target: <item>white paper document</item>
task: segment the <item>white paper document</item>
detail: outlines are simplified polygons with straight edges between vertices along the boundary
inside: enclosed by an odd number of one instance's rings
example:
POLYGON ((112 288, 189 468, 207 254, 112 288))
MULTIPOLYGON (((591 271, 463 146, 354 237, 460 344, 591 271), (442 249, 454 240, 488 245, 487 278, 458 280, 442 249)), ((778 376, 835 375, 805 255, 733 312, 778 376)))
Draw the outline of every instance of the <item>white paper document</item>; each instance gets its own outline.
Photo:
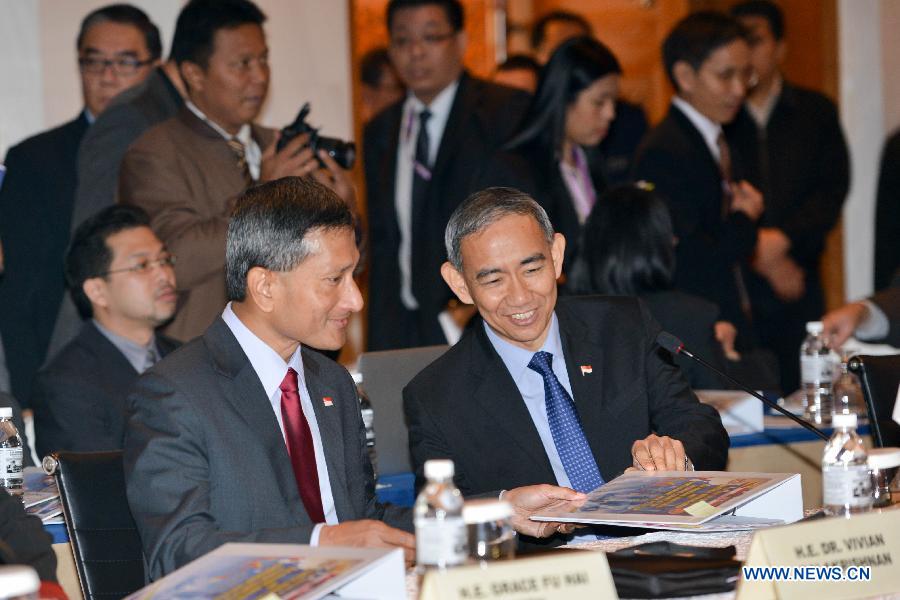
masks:
POLYGON ((125 600, 200 600, 218 598, 272 598, 313 600, 331 595, 339 598, 385 600, 405 597, 405 575, 402 549, 342 548, 284 544, 244 544, 228 543, 131 595, 125 600))
POLYGON ((626 473, 591 492, 586 503, 575 512, 550 511, 532 516, 533 520, 626 526, 659 529, 710 531, 728 531, 755 528, 798 521, 803 515, 800 474, 738 473, 711 471, 641 472, 626 473))

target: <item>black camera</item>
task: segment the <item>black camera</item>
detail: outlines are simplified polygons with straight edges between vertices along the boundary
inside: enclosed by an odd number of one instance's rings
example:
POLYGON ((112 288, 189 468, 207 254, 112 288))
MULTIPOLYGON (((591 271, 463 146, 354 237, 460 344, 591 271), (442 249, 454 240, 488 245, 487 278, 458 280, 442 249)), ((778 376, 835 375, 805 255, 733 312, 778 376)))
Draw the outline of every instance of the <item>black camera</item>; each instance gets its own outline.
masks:
POLYGON ((316 155, 321 148, 344 169, 351 169, 355 161, 356 155, 355 143, 319 135, 318 129, 311 126, 306 122, 306 118, 310 111, 310 105, 307 101, 302 107, 293 123, 283 128, 276 149, 279 151, 293 139, 297 136, 306 133, 310 134, 308 145, 316 155))

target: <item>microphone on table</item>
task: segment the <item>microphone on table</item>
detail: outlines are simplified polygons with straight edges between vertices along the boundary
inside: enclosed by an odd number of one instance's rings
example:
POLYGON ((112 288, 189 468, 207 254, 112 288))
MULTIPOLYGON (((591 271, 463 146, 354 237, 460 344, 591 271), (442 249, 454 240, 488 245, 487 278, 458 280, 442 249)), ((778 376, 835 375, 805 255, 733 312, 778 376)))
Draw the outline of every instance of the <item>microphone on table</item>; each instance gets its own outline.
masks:
POLYGON ((827 441, 830 437, 820 429, 763 396, 745 384, 730 376, 688 350, 680 339, 668 332, 662 330, 656 338, 656 343, 661 347, 674 355, 683 355, 711 370, 720 376, 726 379, 765 404, 815 434, 822 439, 827 441))

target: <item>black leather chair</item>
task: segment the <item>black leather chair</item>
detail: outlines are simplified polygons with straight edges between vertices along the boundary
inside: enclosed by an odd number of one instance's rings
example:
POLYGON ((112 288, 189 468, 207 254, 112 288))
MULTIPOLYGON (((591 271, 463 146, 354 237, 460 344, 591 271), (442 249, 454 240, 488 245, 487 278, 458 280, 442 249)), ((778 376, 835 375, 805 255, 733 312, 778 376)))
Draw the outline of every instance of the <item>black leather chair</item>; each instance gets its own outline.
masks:
POLYGON ((146 581, 141 541, 127 501, 121 451, 85 453, 61 452, 54 455, 57 461, 55 471, 67 530, 74 554, 80 586, 85 600, 101 600, 123 597, 143 587, 146 581))
POLYGON ((878 447, 891 447, 900 446, 900 424, 893 421, 892 417, 900 383, 900 354, 894 355, 878 356, 860 355, 852 357, 848 363, 848 368, 859 376, 867 409, 874 444, 878 447))

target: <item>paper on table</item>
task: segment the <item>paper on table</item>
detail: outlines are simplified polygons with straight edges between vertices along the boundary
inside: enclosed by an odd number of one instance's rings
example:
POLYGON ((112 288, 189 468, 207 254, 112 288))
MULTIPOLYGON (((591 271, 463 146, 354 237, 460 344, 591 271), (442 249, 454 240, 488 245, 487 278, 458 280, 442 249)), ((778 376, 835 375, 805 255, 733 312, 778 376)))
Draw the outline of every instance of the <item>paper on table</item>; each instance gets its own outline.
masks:
MULTIPOLYGON (((795 474, 735 473, 712 471, 682 472, 639 472, 625 473, 590 493, 587 502, 578 510, 573 512, 551 511, 533 516, 532 520, 602 524, 616 524, 639 523, 643 526, 682 525, 697 525, 746 505, 790 480, 792 489, 799 485, 799 476, 795 474)), ((746 514, 753 517, 781 517, 775 514, 746 514)), ((802 515, 802 499, 798 510, 802 515)), ((786 521, 791 518, 779 518, 786 521)))

